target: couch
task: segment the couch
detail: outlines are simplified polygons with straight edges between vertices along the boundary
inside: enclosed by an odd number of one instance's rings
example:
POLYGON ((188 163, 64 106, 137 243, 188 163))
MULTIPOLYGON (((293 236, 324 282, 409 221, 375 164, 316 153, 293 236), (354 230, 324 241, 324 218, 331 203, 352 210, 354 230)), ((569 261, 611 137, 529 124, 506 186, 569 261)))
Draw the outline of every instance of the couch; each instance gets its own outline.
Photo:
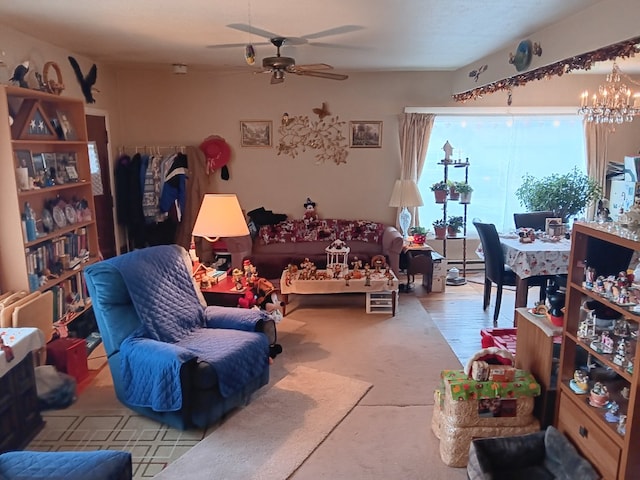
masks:
POLYGON ((252 393, 269 382, 269 340, 264 332, 265 325, 272 321, 264 311, 207 306, 193 280, 191 262, 185 249, 177 245, 161 245, 138 250, 88 266, 84 272, 96 319, 104 344, 117 398, 132 410, 178 429, 203 428, 217 421, 227 412, 248 402, 252 393))
POLYGON ((280 279, 283 270, 289 264, 299 265, 306 257, 320 268, 324 268, 326 264, 325 248, 336 239, 344 240, 350 249, 349 260, 352 261, 356 257, 364 262, 369 262, 375 255, 384 255, 392 271, 399 277, 399 261, 403 246, 403 239, 401 234, 395 227, 365 220, 321 219, 313 221, 287 220, 271 225, 262 225, 253 236, 226 238, 227 248, 231 254, 234 267, 240 265, 243 259, 250 259, 257 269, 259 275, 271 279, 280 279))
POLYGON ((470 445, 469 460, 467 467, 467 472, 469 480, 508 480, 519 479, 544 480, 548 479, 569 480, 573 479, 588 480, 596 480, 601 477, 593 468, 590 463, 579 454, 567 438, 553 426, 549 426, 546 430, 518 436, 500 437, 474 439, 470 445))

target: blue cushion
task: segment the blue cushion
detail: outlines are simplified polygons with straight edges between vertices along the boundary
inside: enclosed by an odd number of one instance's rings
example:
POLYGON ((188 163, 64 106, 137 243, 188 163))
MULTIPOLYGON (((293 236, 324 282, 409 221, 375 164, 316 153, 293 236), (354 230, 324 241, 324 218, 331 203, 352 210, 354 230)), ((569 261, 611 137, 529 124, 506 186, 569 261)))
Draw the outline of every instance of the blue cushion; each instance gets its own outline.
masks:
POLYGON ((0 479, 15 480, 88 480, 123 480, 132 478, 132 460, 130 452, 118 451, 100 450, 96 451, 66 452, 47 452, 25 451, 8 452, 0 455, 0 479))

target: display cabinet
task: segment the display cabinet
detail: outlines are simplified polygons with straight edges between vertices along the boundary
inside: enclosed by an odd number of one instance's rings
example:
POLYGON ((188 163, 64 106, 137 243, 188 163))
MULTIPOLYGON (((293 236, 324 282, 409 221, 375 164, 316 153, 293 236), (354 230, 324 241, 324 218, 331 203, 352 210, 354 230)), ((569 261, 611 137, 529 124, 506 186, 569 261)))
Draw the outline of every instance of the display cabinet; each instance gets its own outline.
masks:
POLYGON ((640 479, 640 457, 636 452, 640 440, 640 398, 638 394, 638 372, 633 368, 638 359, 637 336, 640 319, 640 296, 625 273, 635 252, 640 249, 637 233, 619 229, 614 224, 577 223, 572 228, 572 244, 568 275, 558 389, 560 393, 555 418, 556 427, 568 436, 579 450, 598 470, 605 479, 640 479))
POLYGON ((83 101, 19 87, 0 86, 0 118, 6 119, 0 122, 0 208, 2 212, 2 227, 0 231, 0 290, 5 291, 41 291, 52 290, 54 294, 54 321, 66 323, 89 309, 90 301, 86 296, 82 268, 100 258, 87 143, 87 133, 83 101))

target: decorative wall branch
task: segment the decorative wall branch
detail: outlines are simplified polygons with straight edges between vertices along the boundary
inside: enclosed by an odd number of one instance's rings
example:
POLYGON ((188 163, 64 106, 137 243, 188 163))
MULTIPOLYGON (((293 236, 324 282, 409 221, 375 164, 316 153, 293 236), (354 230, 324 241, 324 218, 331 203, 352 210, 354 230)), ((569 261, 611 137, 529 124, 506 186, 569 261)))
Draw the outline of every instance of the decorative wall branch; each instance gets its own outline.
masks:
POLYGON ((479 87, 462 93, 455 94, 451 97, 458 102, 464 102, 481 98, 485 95, 504 90, 510 90, 514 87, 521 86, 531 81, 549 78, 553 76, 561 76, 574 70, 590 70, 594 63, 633 56, 640 51, 637 46, 640 41, 640 36, 631 39, 576 56, 542 67, 479 87))
POLYGON ((281 137, 278 147, 278 155, 283 154, 296 158, 300 151, 305 152, 307 148, 317 150, 316 159, 316 164, 332 161, 337 164, 346 163, 347 151, 347 140, 342 133, 342 128, 346 122, 339 120, 338 116, 316 121, 311 121, 308 116, 287 116, 286 121, 284 117, 278 131, 281 137))

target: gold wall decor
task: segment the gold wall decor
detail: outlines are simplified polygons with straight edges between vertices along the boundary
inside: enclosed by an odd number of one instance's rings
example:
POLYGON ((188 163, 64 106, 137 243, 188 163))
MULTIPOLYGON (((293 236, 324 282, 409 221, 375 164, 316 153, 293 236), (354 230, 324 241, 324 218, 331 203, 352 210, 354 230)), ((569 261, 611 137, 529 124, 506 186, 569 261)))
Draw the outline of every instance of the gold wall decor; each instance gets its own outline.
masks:
POLYGON ((285 114, 278 130, 281 137, 278 147, 278 155, 284 154, 294 158, 301 152, 305 152, 307 148, 317 150, 315 163, 319 164, 331 161, 338 165, 346 162, 348 142, 342 131, 347 122, 339 120, 338 116, 334 116, 321 120, 310 120, 308 116, 290 116, 285 114))

